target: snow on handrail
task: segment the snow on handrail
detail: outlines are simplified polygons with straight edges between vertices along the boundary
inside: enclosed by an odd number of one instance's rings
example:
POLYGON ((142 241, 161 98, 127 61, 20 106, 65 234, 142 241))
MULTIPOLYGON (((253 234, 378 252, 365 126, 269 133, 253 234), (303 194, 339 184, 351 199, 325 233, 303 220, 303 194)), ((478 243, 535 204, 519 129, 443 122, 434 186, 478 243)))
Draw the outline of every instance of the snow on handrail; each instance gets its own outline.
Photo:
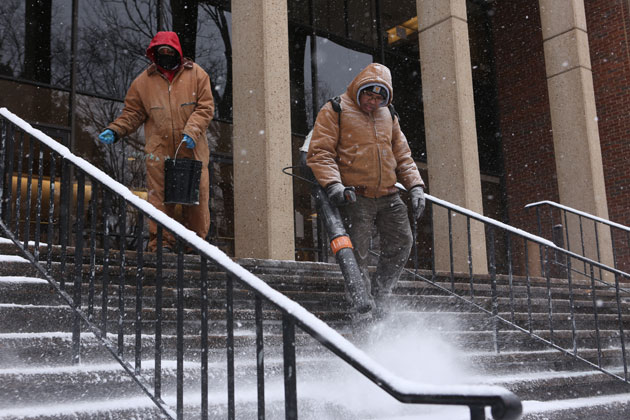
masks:
POLYGON ((542 205, 549 205, 569 212, 598 222, 604 224, 621 229, 622 230, 630 232, 630 227, 617 223, 608 220, 573 208, 551 201, 545 200, 528 204, 523 208, 531 208, 542 205))
MULTIPOLYGON (((628 273, 583 256, 558 246, 552 242, 542 237, 530 233, 503 223, 470 210, 432 196, 425 193, 425 197, 430 201, 447 208, 454 210, 481 222, 498 227, 512 233, 526 238, 531 241, 547 247, 553 250, 564 254, 569 257, 576 259, 603 270, 626 277, 628 277, 628 273)), ((613 287, 615 287, 601 280, 599 281, 613 287)))
POLYGON ((432 196, 426 193, 425 196, 428 200, 444 207, 449 208, 484 223, 498 227, 504 230, 526 238, 534 242, 547 246, 556 247, 554 243, 544 238, 530 233, 485 216, 465 208, 432 196))

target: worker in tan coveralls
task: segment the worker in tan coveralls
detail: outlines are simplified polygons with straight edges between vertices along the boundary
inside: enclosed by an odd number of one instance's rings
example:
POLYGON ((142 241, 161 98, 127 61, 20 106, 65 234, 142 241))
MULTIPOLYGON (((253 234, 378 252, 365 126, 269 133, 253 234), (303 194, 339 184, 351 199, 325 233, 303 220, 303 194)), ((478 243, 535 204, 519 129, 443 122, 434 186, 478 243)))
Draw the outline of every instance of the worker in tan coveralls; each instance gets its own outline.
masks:
MULTIPOLYGON (((164 31, 156 33, 145 54, 153 63, 133 81, 127 93, 121 115, 98 136, 103 143, 110 144, 132 133, 144 123, 146 162, 146 174, 149 203, 173 218, 175 209, 175 204, 164 204, 164 162, 167 157, 173 157, 180 143, 184 142, 186 146, 180 148, 177 157, 192 158, 202 162, 198 205, 183 206, 182 216, 184 225, 205 239, 210 225, 209 200, 209 176, 208 172, 209 152, 206 131, 214 113, 214 103, 208 74, 197 64, 183 56, 178 36, 174 32, 164 31)), ((155 222, 150 221, 148 251, 155 251, 157 247, 157 227, 155 222)), ((164 229, 163 239, 166 253, 175 248, 174 237, 164 229)))
POLYGON ((382 312, 384 301, 397 282, 409 256, 412 245, 412 235, 406 206, 399 196, 398 189, 395 184, 399 182, 409 191, 414 218, 419 219, 425 208, 424 183, 412 157, 408 143, 400 127, 398 116, 390 107, 393 97, 392 83, 390 70, 384 65, 373 63, 362 70, 349 85, 339 101, 341 111, 337 112, 330 101, 320 110, 314 126, 307 156, 307 163, 319 183, 326 191, 331 201, 338 205, 346 229, 350 236, 365 287, 375 300, 377 312, 382 312), (374 225, 380 236, 381 251, 374 278, 370 279, 368 268, 369 247, 374 225))

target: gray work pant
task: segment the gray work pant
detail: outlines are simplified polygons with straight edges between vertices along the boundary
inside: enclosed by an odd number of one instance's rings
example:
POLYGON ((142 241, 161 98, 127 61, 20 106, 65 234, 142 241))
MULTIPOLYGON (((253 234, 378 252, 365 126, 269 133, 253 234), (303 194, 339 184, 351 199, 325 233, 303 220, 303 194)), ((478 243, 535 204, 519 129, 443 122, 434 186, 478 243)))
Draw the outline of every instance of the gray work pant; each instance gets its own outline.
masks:
POLYGON ((354 253, 367 289, 377 301, 384 296, 390 293, 397 282, 409 256, 412 246, 413 239, 406 206, 397 193, 377 198, 367 198, 359 195, 356 202, 339 208, 346 229, 351 239, 354 249, 354 253), (369 251, 373 228, 375 225, 380 238, 380 253, 374 278, 371 281, 368 269, 369 251))

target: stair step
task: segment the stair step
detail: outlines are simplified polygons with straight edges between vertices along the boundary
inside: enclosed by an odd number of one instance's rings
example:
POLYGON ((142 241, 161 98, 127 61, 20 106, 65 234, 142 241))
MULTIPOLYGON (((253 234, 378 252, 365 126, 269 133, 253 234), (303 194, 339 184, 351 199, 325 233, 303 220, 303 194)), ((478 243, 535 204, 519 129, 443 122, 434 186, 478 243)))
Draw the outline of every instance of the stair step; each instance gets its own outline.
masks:
MULTIPOLYGON (((474 277, 474 299, 470 295, 470 279, 465 274, 452 277, 447 273, 435 273, 435 287, 404 272, 389 302, 386 318, 379 322, 358 320, 350 313, 340 269, 335 264, 245 259, 237 262, 332 326, 389 369, 411 379, 477 383, 505 385, 527 400, 524 418, 565 418, 571 410, 556 409, 564 402, 572 405, 600 392, 611 399, 593 407, 593 413, 603 413, 604 407, 613 408, 612 420, 625 402, 618 396, 628 392, 626 384, 583 363, 498 321, 498 354, 495 350, 493 318, 441 289, 451 290, 491 312, 493 283, 489 275, 474 277)), ((128 419, 161 418, 157 408, 133 383, 91 333, 82 332, 80 367, 69 365, 72 354, 72 313, 55 292, 11 246, 13 254, 0 267, 0 319, 10 319, 11 323, 0 323, 0 382, 12 385, 0 391, 0 418, 13 418, 19 410, 29 409, 24 418, 128 419)), ((566 280, 498 275, 495 280, 499 315, 571 352, 574 338, 573 323, 580 356, 607 369, 618 369, 622 361, 615 290, 597 283, 595 293, 601 349, 597 349, 591 280, 576 276, 572 283, 573 293, 569 294, 566 280), (549 331, 549 294, 552 299, 553 336, 549 331), (569 300, 574 300, 573 315, 569 300)), ((296 340, 299 410, 301 419, 345 418, 400 419, 470 418, 467 407, 412 406, 398 403, 296 327, 296 340)), ((237 419, 256 419, 254 293, 235 281, 234 297, 237 419)), ((225 273, 212 264, 208 265, 209 302, 210 418, 223 418, 227 413, 224 375, 226 366, 225 273)), ((184 301, 187 307, 184 324, 186 418, 199 418, 200 302, 199 281, 200 257, 184 255, 184 301)), ((177 254, 165 254, 162 261, 163 399, 175 408, 174 371, 176 342, 177 254)), ((267 407, 266 419, 284 418, 281 313, 268 304, 263 304, 267 407)), ((151 383, 153 368, 157 255, 143 252, 142 288, 142 371, 151 383)), ((124 287, 124 358, 134 365, 137 253, 129 251, 125 252, 124 287)), ((97 250, 93 265, 84 249, 81 290, 83 309, 87 314, 90 273, 95 273, 93 318, 97 326, 101 320, 105 252, 97 250)), ((120 274, 119 251, 111 250, 109 257, 107 300, 108 339, 117 343, 118 301, 120 274)), ((64 278, 67 294, 73 296, 74 248, 67 248, 66 273, 61 274, 61 248, 52 247, 52 270, 55 278, 64 278)), ((622 295, 621 310, 630 312, 630 297, 622 295)), ((45 260, 48 248, 40 246, 40 259, 45 260)), ((421 276, 430 280, 433 273, 419 270, 421 276)), ((0 254, 6 254, 7 245, 0 243, 0 254)), ((630 330, 630 321, 624 318, 624 330, 630 330)))
POLYGON ((561 394, 565 399, 589 397, 595 395, 628 393, 630 389, 630 384, 618 380, 604 373, 597 371, 558 371, 552 372, 519 373, 509 377, 504 376, 488 377, 482 378, 479 382, 496 385, 503 386, 515 393, 525 400, 548 401, 554 400, 561 394))
POLYGON ((548 401, 531 401, 527 400, 523 401, 524 414, 521 420, 569 420, 576 419, 576 413, 579 413, 579 419, 592 419, 625 420, 630 418, 630 394, 624 392, 623 394, 603 395, 598 395, 589 397, 570 399, 564 399, 548 401))

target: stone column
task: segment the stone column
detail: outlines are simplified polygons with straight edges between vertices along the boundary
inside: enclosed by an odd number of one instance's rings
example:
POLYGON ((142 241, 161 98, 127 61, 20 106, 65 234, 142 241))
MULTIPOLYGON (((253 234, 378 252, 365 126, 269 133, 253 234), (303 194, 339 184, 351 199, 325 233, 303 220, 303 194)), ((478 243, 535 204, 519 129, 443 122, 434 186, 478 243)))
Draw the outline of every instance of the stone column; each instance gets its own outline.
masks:
POLYGON ((291 178, 281 172, 281 168, 292 165, 291 144, 290 91, 289 70, 287 5, 286 0, 232 0, 233 84, 234 88, 233 111, 234 206, 235 210, 235 257, 247 257, 294 260, 294 230, 293 197, 291 178))
MULTIPOLYGON (((471 67, 466 9, 466 0, 416 0, 419 25, 419 49, 421 65, 430 194, 478 213, 483 213, 475 118, 471 67)), ((450 270, 450 260, 447 213, 441 207, 434 206, 434 226, 436 261, 436 270, 450 270)), ((454 269, 459 272, 468 272, 468 242, 465 218, 456 215, 453 219, 454 240, 453 245, 454 269)), ((472 262, 474 272, 480 274, 487 273, 485 233, 482 224, 472 222, 471 227, 472 262)))
MULTIPOLYGON (((561 204, 607 219, 608 215, 607 202, 597 120, 586 20, 583 0, 539 0, 547 80, 549 95, 558 187, 561 204)), ((585 221, 581 227, 576 217, 570 217, 567 224, 569 246, 572 251, 597 260, 596 235, 593 223, 585 221), (585 248, 582 253, 580 233, 581 228, 585 237, 585 248)), ((601 262, 612 266, 612 247, 609 229, 600 228, 598 232, 601 262)))

